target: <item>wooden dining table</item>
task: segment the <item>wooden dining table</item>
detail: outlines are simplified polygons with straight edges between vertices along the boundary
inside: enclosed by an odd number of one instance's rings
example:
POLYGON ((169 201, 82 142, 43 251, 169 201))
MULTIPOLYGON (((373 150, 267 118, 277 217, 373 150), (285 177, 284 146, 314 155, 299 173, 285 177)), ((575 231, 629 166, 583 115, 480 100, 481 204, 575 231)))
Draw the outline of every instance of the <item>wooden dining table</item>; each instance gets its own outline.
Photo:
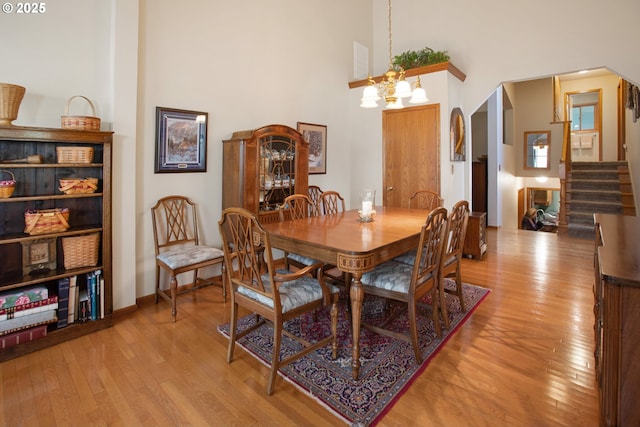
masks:
POLYGON ((356 210, 351 210, 336 214, 311 217, 266 224, 262 227, 268 232, 272 247, 318 260, 330 265, 334 265, 352 279, 349 293, 351 305, 352 325, 352 373, 354 380, 358 379, 360 364, 360 348, 359 344, 362 306, 364 291, 360 280, 363 273, 372 270, 375 266, 417 247, 422 226, 426 221, 429 211, 416 209, 376 207, 376 214, 372 222, 362 222, 356 210))

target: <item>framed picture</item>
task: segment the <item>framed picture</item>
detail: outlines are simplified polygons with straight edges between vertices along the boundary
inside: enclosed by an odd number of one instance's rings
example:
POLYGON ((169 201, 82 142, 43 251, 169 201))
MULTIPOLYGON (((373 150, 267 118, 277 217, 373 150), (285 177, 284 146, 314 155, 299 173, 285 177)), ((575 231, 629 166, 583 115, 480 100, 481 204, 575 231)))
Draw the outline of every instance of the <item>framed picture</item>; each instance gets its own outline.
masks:
POLYGON ((54 237, 22 242, 23 264, 23 274, 28 275, 48 272, 57 268, 56 247, 56 238, 54 237))
POLYGON ((322 125, 299 122, 297 124, 297 130, 302 134, 304 139, 309 143, 309 174, 326 174, 326 152, 327 130, 327 126, 322 125))
POLYGON ((208 113, 184 110, 156 107, 156 138, 155 173, 172 172, 206 172, 206 154, 208 113))

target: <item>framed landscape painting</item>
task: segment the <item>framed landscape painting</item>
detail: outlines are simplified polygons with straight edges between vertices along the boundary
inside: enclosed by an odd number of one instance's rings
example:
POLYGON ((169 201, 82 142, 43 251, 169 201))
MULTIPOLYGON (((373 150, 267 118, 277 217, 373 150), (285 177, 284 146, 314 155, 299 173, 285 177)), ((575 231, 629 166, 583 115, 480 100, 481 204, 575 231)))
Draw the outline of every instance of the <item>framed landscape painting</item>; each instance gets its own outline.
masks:
POLYGON ((327 126, 323 125, 299 122, 297 124, 297 130, 302 134, 304 139, 309 143, 309 174, 325 174, 326 172, 327 126))
POLYGON ((156 140, 155 173, 172 172, 206 172, 206 154, 208 113, 202 112, 156 107, 156 140))

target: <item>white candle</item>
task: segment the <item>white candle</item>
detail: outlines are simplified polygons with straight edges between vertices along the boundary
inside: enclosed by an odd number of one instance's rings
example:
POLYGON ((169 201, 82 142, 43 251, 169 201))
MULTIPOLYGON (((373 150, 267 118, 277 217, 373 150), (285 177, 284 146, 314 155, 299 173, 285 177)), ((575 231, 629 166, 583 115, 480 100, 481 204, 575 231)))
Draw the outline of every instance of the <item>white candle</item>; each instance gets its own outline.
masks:
POLYGON ((362 202, 362 210, 361 210, 363 215, 368 215, 371 213, 372 209, 372 202, 370 201, 366 201, 366 200, 362 202))

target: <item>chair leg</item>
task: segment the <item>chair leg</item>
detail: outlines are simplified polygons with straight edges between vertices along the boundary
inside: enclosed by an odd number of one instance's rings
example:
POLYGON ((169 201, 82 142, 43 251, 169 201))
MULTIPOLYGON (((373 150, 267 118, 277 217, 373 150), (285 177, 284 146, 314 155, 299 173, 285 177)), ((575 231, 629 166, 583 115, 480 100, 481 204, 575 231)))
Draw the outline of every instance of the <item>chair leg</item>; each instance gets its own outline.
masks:
POLYGON ((463 299, 462 285, 460 268, 460 264, 458 264, 456 271, 456 292, 458 296, 460 302, 461 310, 466 313, 466 308, 464 298, 463 299))
POLYGON ((221 264, 221 276, 222 286, 223 296, 223 300, 226 304, 227 296, 227 290, 226 269, 225 264, 223 261, 221 264))
POLYGON ((232 302, 231 307, 231 313, 229 339, 229 343, 227 355, 227 362, 230 363, 233 358, 234 349, 236 338, 236 332, 238 316, 238 305, 232 302))
POLYGON ((271 367, 267 388, 267 395, 271 395, 273 391, 273 388, 279 367, 280 361, 280 350, 282 334, 282 328, 283 326, 281 321, 275 321, 273 325, 274 329, 273 354, 272 356, 271 367))
MULTIPOLYGON (((439 316, 442 311, 442 307, 438 299, 438 290, 434 287, 431 293, 432 297, 432 317, 435 330, 438 338, 442 338, 442 333, 439 316)), ((446 309, 442 316, 446 316, 446 309)))
POLYGON ((411 341, 413 347, 416 360, 418 364, 422 362, 422 357, 419 346, 417 328, 417 319, 416 306, 415 302, 409 302, 408 310, 410 331, 411 341))
POLYGON ((331 317, 331 329, 333 337, 332 344, 332 358, 334 361, 337 357, 337 321, 338 311, 336 298, 332 304, 330 313, 331 317))
POLYGON ((157 304, 159 299, 160 283, 160 267, 156 265, 156 285, 155 300, 155 304, 157 304))
MULTIPOLYGON (((439 298, 439 310, 442 315, 445 328, 449 329, 450 325, 447 308, 446 299, 446 292, 444 286, 444 277, 442 277, 438 284, 439 298)), ((435 310, 437 314, 437 310, 433 309, 435 310)), ((438 322, 439 325, 439 319, 438 322)), ((435 304, 435 299, 434 302, 435 304)))
POLYGON ((172 315, 172 319, 174 323, 176 322, 177 308, 177 280, 176 276, 172 274, 171 277, 170 285, 171 303, 172 309, 171 313, 172 315))

